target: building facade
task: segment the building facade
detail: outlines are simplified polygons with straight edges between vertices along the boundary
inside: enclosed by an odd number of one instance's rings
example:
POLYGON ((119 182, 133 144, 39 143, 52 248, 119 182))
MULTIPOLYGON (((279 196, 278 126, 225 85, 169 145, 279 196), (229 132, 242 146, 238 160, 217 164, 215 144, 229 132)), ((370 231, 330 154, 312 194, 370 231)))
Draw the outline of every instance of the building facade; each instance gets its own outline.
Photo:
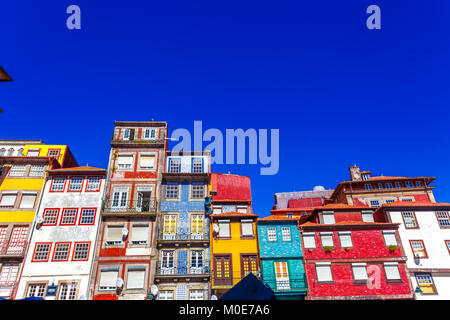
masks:
POLYGON ((151 121, 147 122, 134 122, 116 121, 112 139, 108 166, 107 181, 104 197, 94 266, 91 284, 91 294, 94 299, 134 299, 139 300, 146 299, 149 293, 149 287, 153 284, 157 258, 156 239, 156 220, 159 213, 160 194, 164 157, 167 146, 167 123, 151 121))
POLYGON ((0 156, 22 156, 26 145, 40 145, 45 144, 40 140, 0 140, 0 156))
POLYGON ((306 277, 304 268, 303 257, 300 234, 298 227, 299 219, 273 215, 267 217, 258 219, 258 228, 259 250, 261 270, 261 281, 272 289, 275 293, 277 299, 304 300, 307 290, 306 277))
POLYGON ((42 200, 33 225, 29 245, 15 298, 20 299, 33 296, 43 298, 47 300, 72 300, 87 299, 89 292, 89 282, 92 269, 103 192, 105 186, 106 170, 92 167, 75 167, 71 168, 50 170, 45 183, 42 200))
POLYGON ((417 291, 416 298, 422 300, 450 300, 450 203, 408 202, 395 202, 381 206, 383 207, 378 210, 385 214, 389 222, 400 224, 399 231, 400 238, 404 246, 407 258, 407 264, 408 268, 414 288, 421 288, 417 291))
POLYGON ((158 236, 158 247, 159 251, 155 277, 155 283, 159 289, 158 300, 208 300, 210 296, 210 262, 208 218, 205 214, 205 199, 208 194, 210 179, 210 152, 192 152, 177 154, 167 152, 162 188, 161 211, 158 236))

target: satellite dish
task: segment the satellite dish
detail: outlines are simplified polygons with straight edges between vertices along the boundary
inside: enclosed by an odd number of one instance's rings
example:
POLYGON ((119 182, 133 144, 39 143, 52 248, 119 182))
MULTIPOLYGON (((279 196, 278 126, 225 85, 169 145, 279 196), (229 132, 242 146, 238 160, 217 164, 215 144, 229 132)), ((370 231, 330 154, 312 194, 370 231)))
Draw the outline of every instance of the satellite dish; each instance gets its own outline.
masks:
POLYGON ((127 237, 128 233, 128 229, 124 227, 123 229, 122 227, 122 235, 125 239, 127 237))
POLYGON ((219 228, 218 224, 213 224, 213 228, 214 232, 218 233, 219 232, 219 228))
POLYGON ((116 281, 116 286, 120 288, 121 287, 122 287, 124 283, 122 278, 117 278, 116 281))
POLYGON ((154 297, 155 296, 157 295, 159 291, 157 286, 156 285, 152 285, 151 288, 151 293, 154 297))
POLYGON ((218 300, 218 297, 216 295, 212 295, 211 298, 211 300, 218 300))

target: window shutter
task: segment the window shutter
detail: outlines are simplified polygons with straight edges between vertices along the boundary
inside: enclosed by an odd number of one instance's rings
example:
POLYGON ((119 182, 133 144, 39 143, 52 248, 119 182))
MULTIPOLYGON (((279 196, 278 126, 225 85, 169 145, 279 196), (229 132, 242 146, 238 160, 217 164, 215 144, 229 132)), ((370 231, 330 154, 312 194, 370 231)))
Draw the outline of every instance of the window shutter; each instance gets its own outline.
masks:
POLYGON ((230 237, 230 223, 228 222, 220 222, 219 220, 219 237, 230 237))
POLYGON ((383 231, 383 235, 385 240, 386 246, 393 245, 397 245, 397 242, 395 236, 395 232, 393 231, 383 231))
POLYGON ((131 241, 134 242, 140 242, 147 241, 148 236, 149 232, 149 226, 147 225, 133 225, 133 227, 131 235, 131 241))
POLYGON ((153 155, 141 155, 140 162, 140 166, 146 168, 153 168, 154 166, 155 160, 155 156, 153 155))
POLYGON ((242 234, 245 236, 253 236, 253 227, 252 222, 247 221, 243 221, 241 222, 242 226, 242 234))
POLYGON ((323 214, 323 223, 326 224, 334 224, 335 222, 335 218, 333 213, 329 214, 328 212, 327 214, 323 214))
POLYGON ((315 235, 314 233, 303 233, 304 247, 307 248, 316 248, 315 235))
POLYGON ((116 269, 114 270, 102 270, 101 272, 100 287, 116 287, 116 282, 118 275, 118 270, 116 269))
POLYGON ((119 155, 118 158, 118 165, 132 165, 133 161, 133 156, 131 155, 119 155))
POLYGON ((36 197, 36 195, 34 194, 23 194, 20 206, 20 208, 33 208, 35 203, 36 197))
POLYGON ((318 281, 332 281, 331 265, 329 264, 318 264, 317 262, 316 267, 317 277, 318 281))
POLYGON ((366 280, 368 279, 366 265, 365 263, 354 263, 353 265, 352 263, 352 268, 355 280, 366 280))
POLYGON ((328 246, 332 247, 334 246, 333 237, 332 233, 320 233, 322 244, 323 247, 328 246))
POLYGON ((128 270, 127 289, 142 289, 144 288, 145 276, 145 268, 143 267, 137 267, 135 268, 128 268, 128 270))
POLYGON ((385 273, 386 271, 386 278, 389 280, 401 279, 400 275, 398 267, 398 263, 384 263, 385 273))
POLYGON ((14 206, 16 199, 17 195, 15 194, 3 194, 0 205, 3 206, 14 206))
POLYGON ((365 222, 374 222, 374 218, 372 213, 362 213, 362 221, 365 222))
POLYGON ((353 246, 351 236, 351 232, 339 232, 339 236, 342 248, 343 247, 351 247, 353 246))
POLYGON ((110 241, 122 241, 122 226, 109 226, 108 229, 107 240, 110 241))

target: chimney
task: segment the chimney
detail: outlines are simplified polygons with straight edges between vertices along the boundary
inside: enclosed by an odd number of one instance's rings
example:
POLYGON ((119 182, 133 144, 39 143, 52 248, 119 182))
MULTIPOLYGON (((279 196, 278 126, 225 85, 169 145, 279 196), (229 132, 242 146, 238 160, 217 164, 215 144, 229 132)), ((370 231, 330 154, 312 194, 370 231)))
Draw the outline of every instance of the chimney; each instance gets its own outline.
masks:
POLYGON ((355 165, 349 168, 350 172, 350 175, 351 181, 358 181, 362 180, 360 171, 360 167, 355 165))

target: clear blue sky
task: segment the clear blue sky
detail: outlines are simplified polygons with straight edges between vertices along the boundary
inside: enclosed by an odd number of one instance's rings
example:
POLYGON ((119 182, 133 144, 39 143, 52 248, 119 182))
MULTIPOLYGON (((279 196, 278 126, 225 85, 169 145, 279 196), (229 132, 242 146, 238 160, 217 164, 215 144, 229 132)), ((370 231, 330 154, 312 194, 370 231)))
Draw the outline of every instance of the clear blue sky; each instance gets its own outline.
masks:
POLYGON ((5 111, 0 117, 0 138, 40 139, 49 144, 68 144, 81 165, 106 167, 114 120, 166 120, 170 132, 177 128, 193 129, 193 120, 203 120, 204 128, 280 129, 280 170, 276 176, 259 176, 259 165, 215 165, 214 170, 251 176, 255 212, 263 216, 269 213, 275 192, 307 190, 318 184, 331 188, 348 177, 348 167, 355 163, 375 174, 415 176, 429 175, 437 177, 435 194, 438 201, 450 202, 450 132, 449 128, 450 82, 450 1, 377 0, 335 1, 125 1, 49 0, 32 1, 15 0, 0 2, 0 62, 14 78, 15 82, 0 84, 0 105, 5 111), (70 32, 66 27, 66 8, 72 4, 80 5, 82 12, 82 30, 70 32), (372 4, 381 6, 381 30, 369 31, 365 25, 367 7, 372 4))

